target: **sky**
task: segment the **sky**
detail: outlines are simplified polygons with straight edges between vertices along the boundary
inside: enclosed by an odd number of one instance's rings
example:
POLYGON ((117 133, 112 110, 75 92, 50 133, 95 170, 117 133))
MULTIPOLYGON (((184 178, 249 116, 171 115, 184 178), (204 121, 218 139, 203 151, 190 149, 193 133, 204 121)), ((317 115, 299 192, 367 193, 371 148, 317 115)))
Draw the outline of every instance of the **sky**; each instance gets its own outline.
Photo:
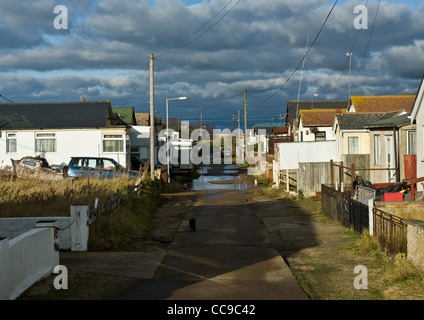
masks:
POLYGON ((351 95, 385 95, 416 94, 424 71, 424 4, 417 0, 402 1, 316 0, 157 0, 1 0, 0 8, 0 102, 58 102, 79 101, 83 95, 88 101, 109 100, 113 107, 134 107, 136 112, 150 112, 149 55, 154 54, 155 115, 166 117, 166 100, 184 96, 189 98, 185 101, 169 100, 169 116, 191 122, 202 120, 222 129, 237 127, 237 114, 241 115, 240 127, 244 128, 244 89, 247 93, 247 112, 248 126, 281 121, 286 112, 287 101, 300 100, 305 101, 318 100, 322 101, 347 100, 350 88, 351 95), (64 6, 67 16, 64 11, 53 11, 57 5, 64 6), (357 6, 367 7, 367 11, 354 11, 357 6), (355 21, 365 28, 355 27, 355 21), (351 60, 347 54, 352 51, 351 60))

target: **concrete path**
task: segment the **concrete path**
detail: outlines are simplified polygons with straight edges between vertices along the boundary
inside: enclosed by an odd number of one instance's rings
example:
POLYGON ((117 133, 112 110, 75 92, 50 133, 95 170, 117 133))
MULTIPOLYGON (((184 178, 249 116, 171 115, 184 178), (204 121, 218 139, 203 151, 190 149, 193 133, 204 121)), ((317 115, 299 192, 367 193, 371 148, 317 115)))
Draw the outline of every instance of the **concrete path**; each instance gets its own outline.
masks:
POLYGON ((292 299, 303 300, 309 298, 302 290, 286 264, 277 251, 271 248, 265 228, 251 212, 242 192, 237 191, 212 190, 203 192, 183 221, 175 239, 152 278, 146 278, 134 281, 128 287, 120 289, 105 299, 148 300, 152 299, 191 300, 285 300, 292 299), (191 217, 196 218, 197 228, 195 232, 190 232, 188 222, 191 217))

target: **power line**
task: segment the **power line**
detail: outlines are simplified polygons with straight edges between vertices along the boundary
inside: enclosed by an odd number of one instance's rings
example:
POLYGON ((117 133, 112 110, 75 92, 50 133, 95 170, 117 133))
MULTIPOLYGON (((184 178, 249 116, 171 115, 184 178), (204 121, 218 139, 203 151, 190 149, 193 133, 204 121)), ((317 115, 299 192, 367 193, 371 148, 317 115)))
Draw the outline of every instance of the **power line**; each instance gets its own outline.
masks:
MULTIPOLYGON (((133 94, 138 88, 145 75, 147 72, 149 64, 149 62, 148 61, 145 67, 145 69, 140 78, 137 84, 132 90, 133 94)), ((123 105, 126 105, 133 97, 133 95, 131 95, 125 102, 123 105)))
POLYGON ((322 25, 318 33, 313 41, 311 45, 298 64, 295 69, 288 78, 272 95, 262 101, 266 101, 270 99, 275 95, 281 90, 282 90, 289 81, 291 78, 297 71, 301 65, 303 61, 309 53, 312 48, 320 35, 325 25, 328 20, 338 1, 339 0, 336 0, 327 16, 322 25))
POLYGON ((16 103, 11 100, 0 94, 0 97, 11 103, 16 103))
POLYGON ((370 42, 373 32, 380 6, 381 0, 379 0, 379 1, 376 12, 374 20, 368 40, 364 54, 361 61, 360 67, 356 76, 353 86, 354 87, 355 85, 360 72, 363 66, 363 63, 367 53, 370 42))
POLYGON ((220 10, 206 23, 199 28, 197 30, 181 41, 175 46, 172 48, 166 50, 157 54, 156 59, 159 58, 163 57, 181 49, 186 46, 193 42, 202 36, 211 29, 219 22, 231 12, 241 1, 241 0, 237 1, 235 5, 232 7, 221 17, 205 30, 190 40, 191 37, 195 35, 208 25, 214 19, 223 11, 230 5, 230 3, 234 1, 235 0, 231 0, 220 10))

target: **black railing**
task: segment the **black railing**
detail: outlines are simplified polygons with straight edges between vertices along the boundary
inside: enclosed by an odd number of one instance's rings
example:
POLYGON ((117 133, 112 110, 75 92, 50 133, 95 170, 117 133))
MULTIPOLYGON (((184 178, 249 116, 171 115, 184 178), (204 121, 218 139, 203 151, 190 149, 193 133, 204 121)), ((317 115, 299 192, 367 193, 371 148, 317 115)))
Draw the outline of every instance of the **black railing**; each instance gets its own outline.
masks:
POLYGON ((323 213, 332 218, 338 221, 344 226, 353 230, 358 233, 362 234, 365 230, 369 230, 377 239, 382 249, 387 251, 390 254, 407 253, 407 224, 405 220, 396 216, 390 214, 373 207, 372 214, 372 226, 370 226, 369 207, 362 203, 354 200, 350 198, 350 192, 341 192, 323 184, 322 187, 322 198, 321 203, 323 213))

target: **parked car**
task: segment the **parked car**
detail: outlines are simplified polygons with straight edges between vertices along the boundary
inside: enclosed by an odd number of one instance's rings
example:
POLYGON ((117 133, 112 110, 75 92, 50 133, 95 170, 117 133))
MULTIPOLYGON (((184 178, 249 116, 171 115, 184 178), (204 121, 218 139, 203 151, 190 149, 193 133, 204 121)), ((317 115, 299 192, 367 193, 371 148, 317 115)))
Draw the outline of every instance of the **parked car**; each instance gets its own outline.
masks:
POLYGON ((138 171, 128 170, 111 158, 95 157, 72 157, 68 166, 63 167, 63 177, 79 177, 96 176, 102 179, 106 179, 123 176, 131 178, 135 178, 139 176, 138 171))
POLYGON ((144 161, 138 156, 134 155, 131 155, 131 169, 135 171, 138 171, 143 170, 143 169, 145 165, 144 161))

